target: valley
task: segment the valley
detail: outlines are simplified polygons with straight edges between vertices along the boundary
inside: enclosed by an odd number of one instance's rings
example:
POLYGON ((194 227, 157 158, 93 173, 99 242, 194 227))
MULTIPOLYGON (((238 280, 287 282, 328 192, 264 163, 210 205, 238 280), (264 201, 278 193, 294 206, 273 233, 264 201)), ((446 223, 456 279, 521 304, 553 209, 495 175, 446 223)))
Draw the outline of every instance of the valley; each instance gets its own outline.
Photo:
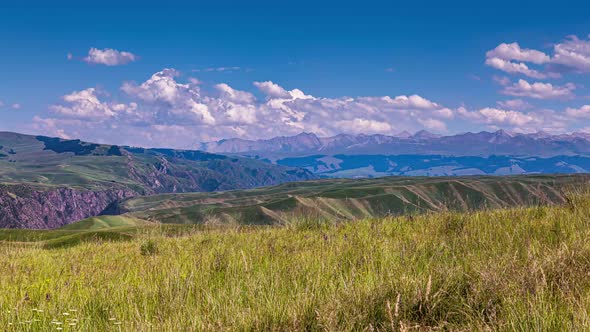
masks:
POLYGON ((147 149, 88 143, 77 140, 69 140, 4 132, 0 136, 0 228, 54 228, 108 211, 110 205, 121 199, 136 196, 172 192, 214 191, 257 187, 316 178, 311 173, 305 170, 266 163, 241 157, 232 157, 195 151, 163 149, 147 149))

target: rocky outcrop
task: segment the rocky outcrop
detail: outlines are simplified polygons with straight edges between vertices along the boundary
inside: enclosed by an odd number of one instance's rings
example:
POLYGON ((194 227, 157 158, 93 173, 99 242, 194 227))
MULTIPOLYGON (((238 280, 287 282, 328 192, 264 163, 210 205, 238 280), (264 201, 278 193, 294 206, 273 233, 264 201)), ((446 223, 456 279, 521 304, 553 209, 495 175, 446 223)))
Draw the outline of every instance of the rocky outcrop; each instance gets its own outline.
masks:
POLYGON ((116 188, 99 191, 93 191, 81 189, 65 188, 47 188, 39 189, 29 185, 0 185, 0 228, 19 228, 40 229, 57 228, 76 221, 100 214, 110 205, 119 200, 137 195, 137 193, 127 188, 116 188))

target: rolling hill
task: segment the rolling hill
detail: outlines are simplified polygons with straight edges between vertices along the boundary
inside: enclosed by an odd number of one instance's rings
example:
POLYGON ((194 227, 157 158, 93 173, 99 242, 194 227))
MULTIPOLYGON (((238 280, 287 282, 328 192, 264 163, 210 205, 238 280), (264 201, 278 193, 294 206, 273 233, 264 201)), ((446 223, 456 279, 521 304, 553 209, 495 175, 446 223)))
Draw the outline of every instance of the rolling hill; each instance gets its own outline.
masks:
POLYGON ((464 211, 481 209, 543 204, 556 204, 565 202, 563 191, 586 187, 590 182, 590 175, 530 175, 532 176, 431 178, 425 177, 387 177, 375 179, 335 179, 283 184, 278 186, 248 190, 208 193, 163 194, 124 200, 117 206, 116 212, 128 217, 162 223, 189 224, 287 224, 299 219, 320 220, 349 220, 361 218, 451 210, 464 211))
POLYGON ((136 196, 172 192, 216 191, 223 190, 250 188, 315 178, 310 172, 297 168, 286 167, 240 157, 230 157, 197 151, 162 149, 149 149, 96 144, 73 140, 0 132, 0 228, 54 228, 108 211, 109 206, 120 199, 136 196))

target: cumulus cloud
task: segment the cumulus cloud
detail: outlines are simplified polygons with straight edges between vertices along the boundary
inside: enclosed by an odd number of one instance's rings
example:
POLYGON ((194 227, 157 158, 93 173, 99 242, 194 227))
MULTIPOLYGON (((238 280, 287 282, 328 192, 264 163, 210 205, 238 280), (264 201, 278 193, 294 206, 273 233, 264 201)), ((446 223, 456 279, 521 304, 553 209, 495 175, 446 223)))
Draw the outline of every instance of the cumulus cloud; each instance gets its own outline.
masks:
POLYGON ((546 54, 540 51, 531 49, 522 49, 518 43, 514 42, 515 43, 502 43, 495 48, 496 49, 491 50, 486 53, 487 58, 496 58, 510 61, 511 60, 515 60, 525 62, 529 62, 537 64, 542 64, 546 63, 550 61, 550 57, 546 54))
MULTIPOLYGON (((88 53, 88 54, 83 60, 90 64, 100 64, 110 66, 115 66, 127 64, 131 62, 136 61, 137 57, 135 54, 129 52, 106 48, 107 49, 103 49, 91 48, 88 53)), ((71 55, 68 55, 68 59, 72 59, 71 55)))
POLYGON ((564 41, 555 45, 554 46, 554 54, 551 61, 554 64, 560 65, 580 73, 586 73, 590 72, 590 34, 587 41, 580 39, 576 36, 570 36, 564 41))
POLYGON ((590 118, 590 105, 585 105, 579 108, 567 108, 566 110, 566 114, 571 117, 576 118, 590 118))
POLYGON ((440 120, 432 118, 418 118, 417 121, 427 129, 432 130, 438 132, 447 132, 447 127, 446 123, 440 120))
POLYGON ((537 120, 535 117, 528 114, 523 113, 514 111, 509 111, 493 108, 484 108, 478 111, 481 116, 483 120, 487 123, 491 123, 500 125, 504 124, 521 127, 526 125, 532 122, 537 120))
POLYGON ((250 104, 254 103, 256 99, 255 99, 254 95, 248 92, 236 90, 224 83, 216 84, 215 88, 220 92, 221 98, 226 99, 232 102, 239 104, 250 104))
POLYGON ((288 92, 283 88, 277 84, 276 84, 271 81, 268 81, 264 82, 255 82, 253 83, 261 92, 265 94, 270 98, 290 98, 291 96, 289 92, 288 92))
POLYGON ((546 54, 540 51, 531 49, 522 49, 518 43, 502 43, 494 49, 487 52, 485 64, 494 68, 510 74, 521 74, 533 78, 540 79, 544 79, 548 77, 548 74, 545 74, 535 69, 530 68, 525 62, 533 63, 538 65, 547 63, 550 61, 550 57, 546 54))
POLYGON ((522 49, 518 43, 503 43, 486 53, 486 65, 510 74, 521 74, 536 79, 559 78, 565 73, 590 73, 590 34, 586 40, 573 35, 560 42, 553 45, 553 54, 549 54, 533 49, 522 49), (544 65, 543 70, 532 68, 527 63, 537 65, 544 65))
POLYGON ((552 85, 551 83, 546 83, 536 82, 532 84, 524 80, 520 79, 519 81, 510 86, 506 86, 502 91, 502 93, 512 96, 526 97, 538 99, 569 99, 574 97, 573 91, 577 88, 573 83, 568 83, 563 86, 552 85))
POLYGON ((547 77, 547 75, 533 69, 530 69, 526 64, 522 63, 517 63, 494 57, 486 59, 486 64, 494 68, 511 74, 515 74, 519 73, 532 78, 543 79, 547 77))
POLYGON ((82 91, 75 91, 62 97, 65 105, 53 105, 51 108, 54 112, 62 116, 79 118, 84 119, 101 119, 111 117, 115 115, 115 113, 107 104, 100 101, 94 88, 90 88, 82 91))
POLYGON ((526 112, 490 107, 486 107, 481 109, 473 111, 469 111, 464 108, 460 108, 456 111, 459 117, 473 123, 478 123, 486 125, 490 129, 497 129, 501 128, 516 132, 532 132, 543 131, 557 133, 562 133, 567 129, 572 120, 571 118, 552 110, 539 110, 526 112))
POLYGON ((342 128, 343 131, 353 133, 359 134, 364 133, 391 133, 392 128, 390 124, 386 122, 360 118, 356 118, 351 120, 342 120, 337 122, 337 125, 342 128))

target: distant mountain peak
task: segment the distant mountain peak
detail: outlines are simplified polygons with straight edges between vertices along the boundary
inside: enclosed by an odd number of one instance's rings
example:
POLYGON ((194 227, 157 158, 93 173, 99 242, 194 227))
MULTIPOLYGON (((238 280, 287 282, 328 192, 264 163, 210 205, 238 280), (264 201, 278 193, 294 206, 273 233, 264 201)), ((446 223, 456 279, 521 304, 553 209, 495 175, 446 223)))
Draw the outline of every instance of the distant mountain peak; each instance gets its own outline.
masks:
POLYGON ((306 132, 302 132, 292 137, 303 138, 318 138, 318 136, 314 133, 306 132))
POLYGON ((282 136, 269 139, 254 140, 234 139, 224 140, 201 144, 202 149, 214 153, 253 154, 271 156, 301 156, 319 154, 352 154, 356 155, 365 154, 380 154, 384 155, 401 154, 479 155, 515 155, 544 156, 590 154, 590 133, 579 132, 570 134, 555 135, 541 131, 534 133, 515 133, 501 129, 494 131, 482 131, 474 133, 470 132, 444 136, 435 134, 425 130, 421 130, 412 135, 405 130, 395 135, 373 134, 340 134, 329 137, 318 137, 315 133, 303 132, 294 136, 282 136))
POLYGON ((496 136, 502 136, 513 137, 513 134, 503 129, 502 129, 495 131, 496 136))
POLYGON ((412 134, 407 131, 403 130, 405 131, 403 131, 399 133, 394 135, 394 137, 402 138, 406 139, 412 137, 412 134))
POLYGON ((413 135, 412 138, 421 139, 429 139, 438 138, 442 136, 440 135, 434 134, 428 131, 424 130, 420 130, 413 135))

